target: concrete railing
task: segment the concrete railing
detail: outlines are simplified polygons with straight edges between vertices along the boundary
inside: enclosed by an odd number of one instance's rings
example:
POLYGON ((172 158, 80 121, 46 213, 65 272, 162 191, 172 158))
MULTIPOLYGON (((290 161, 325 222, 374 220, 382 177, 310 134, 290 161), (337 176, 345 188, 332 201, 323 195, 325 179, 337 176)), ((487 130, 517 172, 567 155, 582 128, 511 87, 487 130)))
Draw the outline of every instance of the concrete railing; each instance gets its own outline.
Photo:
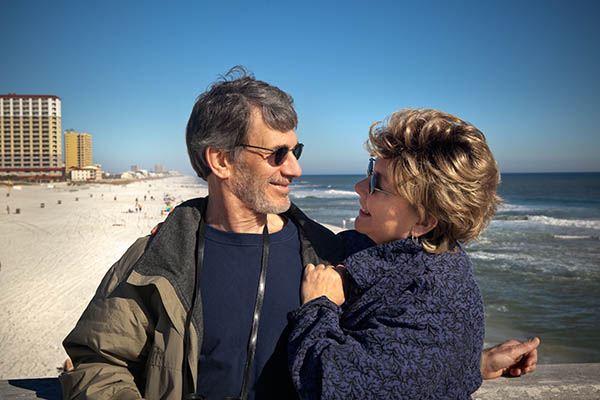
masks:
POLYGON ((516 378, 500 378, 484 381, 482 387, 472 395, 474 400, 494 399, 563 399, 567 400, 576 399, 600 399, 600 363, 588 364, 546 364, 538 365, 535 372, 516 378))
MULTIPOLYGON (((538 366, 536 372, 516 378, 499 378, 485 381, 480 389, 472 396, 474 400, 519 399, 519 400, 532 399, 596 400, 600 398, 600 364, 547 364, 538 366)), ((27 400, 34 399, 61 400, 60 386, 57 378, 36 378, 32 379, 15 379, 0 381, 0 400, 27 400)))
POLYGON ((58 400, 62 400, 61 390, 58 378, 31 378, 29 379, 13 379, 0 381, 0 399, 5 400, 24 400, 35 399, 58 400))

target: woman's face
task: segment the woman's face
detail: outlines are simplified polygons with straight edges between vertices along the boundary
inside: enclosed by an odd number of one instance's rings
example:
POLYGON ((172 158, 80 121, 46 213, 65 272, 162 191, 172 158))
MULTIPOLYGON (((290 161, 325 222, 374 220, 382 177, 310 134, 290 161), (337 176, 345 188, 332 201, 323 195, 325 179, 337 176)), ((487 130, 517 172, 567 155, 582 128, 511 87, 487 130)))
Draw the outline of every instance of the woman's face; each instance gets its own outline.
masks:
POLYGON ((401 196, 394 193, 391 177, 388 174, 390 163, 388 159, 376 159, 373 172, 375 176, 376 187, 390 193, 386 193, 376 190, 370 195, 370 176, 355 184, 355 190, 360 196, 361 208, 355 222, 355 230, 368 236, 378 244, 409 237, 413 234, 420 236, 418 224, 419 218, 415 209, 401 196))

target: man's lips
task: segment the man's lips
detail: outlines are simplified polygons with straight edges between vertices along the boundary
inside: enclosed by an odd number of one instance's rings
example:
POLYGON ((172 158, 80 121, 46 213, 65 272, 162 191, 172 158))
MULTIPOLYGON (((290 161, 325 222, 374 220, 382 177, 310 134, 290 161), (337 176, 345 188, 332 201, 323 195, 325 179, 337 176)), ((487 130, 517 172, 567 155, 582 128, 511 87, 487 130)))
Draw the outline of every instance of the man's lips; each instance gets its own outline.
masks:
POLYGON ((276 182, 270 182, 270 184, 276 187, 276 189, 284 193, 288 193, 289 191, 289 186, 290 182, 287 181, 283 182, 278 182, 274 181, 276 182))

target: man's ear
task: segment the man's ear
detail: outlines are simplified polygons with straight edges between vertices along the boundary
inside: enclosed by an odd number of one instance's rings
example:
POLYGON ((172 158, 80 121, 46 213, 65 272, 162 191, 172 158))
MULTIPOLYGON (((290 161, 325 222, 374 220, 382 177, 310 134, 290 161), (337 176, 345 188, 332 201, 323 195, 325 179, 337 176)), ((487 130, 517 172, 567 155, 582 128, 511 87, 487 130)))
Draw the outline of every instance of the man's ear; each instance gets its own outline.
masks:
POLYGON ((427 214, 424 219, 416 223, 413 227, 411 232, 415 237, 419 237, 426 234, 436 227, 438 222, 437 218, 431 214, 427 214))
POLYGON ((206 148, 205 152, 206 161, 212 172, 215 176, 221 179, 226 179, 230 177, 232 165, 227 154, 223 151, 214 148, 210 146, 206 148))

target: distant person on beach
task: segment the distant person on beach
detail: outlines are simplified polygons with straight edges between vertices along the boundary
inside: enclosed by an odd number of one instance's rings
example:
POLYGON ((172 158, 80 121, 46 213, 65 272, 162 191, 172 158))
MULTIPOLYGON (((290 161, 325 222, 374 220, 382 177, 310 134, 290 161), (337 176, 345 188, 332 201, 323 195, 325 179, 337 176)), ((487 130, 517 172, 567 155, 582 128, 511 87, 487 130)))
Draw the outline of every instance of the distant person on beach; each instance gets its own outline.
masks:
POLYGON ((475 127, 452 115, 433 110, 406 109, 394 113, 384 122, 371 126, 367 147, 373 158, 369 159, 366 178, 356 183, 355 188, 360 197, 360 210, 355 221, 355 229, 339 233, 346 246, 346 257, 342 265, 310 264, 305 269, 301 292, 303 305, 290 314, 289 363, 295 386, 301 399, 363 398, 366 392, 369 398, 403 398, 420 399, 469 398, 480 386, 483 373, 481 367, 484 333, 484 306, 472 271, 470 259, 461 246, 475 239, 484 230, 500 202, 496 192, 500 177, 498 167, 482 133, 475 127))
MULTIPOLYGON (((300 290, 304 265, 338 265, 347 255, 341 238, 305 216, 288 198, 289 184, 301 174, 299 160, 303 147, 296 137, 297 116, 290 95, 249 75, 237 66, 197 99, 187 125, 186 138, 189 157, 195 172, 208 183, 209 197, 190 200, 172 210, 157 234, 138 239, 107 273, 76 326, 63 343, 75 367, 60 376, 64 399, 85 398, 146 399, 255 398, 297 398, 288 368, 288 313, 301 305, 300 290)), ((529 359, 528 368, 537 361, 535 350, 524 344, 485 352, 482 358, 482 372, 490 365, 497 371, 519 366, 520 360, 529 359)))

